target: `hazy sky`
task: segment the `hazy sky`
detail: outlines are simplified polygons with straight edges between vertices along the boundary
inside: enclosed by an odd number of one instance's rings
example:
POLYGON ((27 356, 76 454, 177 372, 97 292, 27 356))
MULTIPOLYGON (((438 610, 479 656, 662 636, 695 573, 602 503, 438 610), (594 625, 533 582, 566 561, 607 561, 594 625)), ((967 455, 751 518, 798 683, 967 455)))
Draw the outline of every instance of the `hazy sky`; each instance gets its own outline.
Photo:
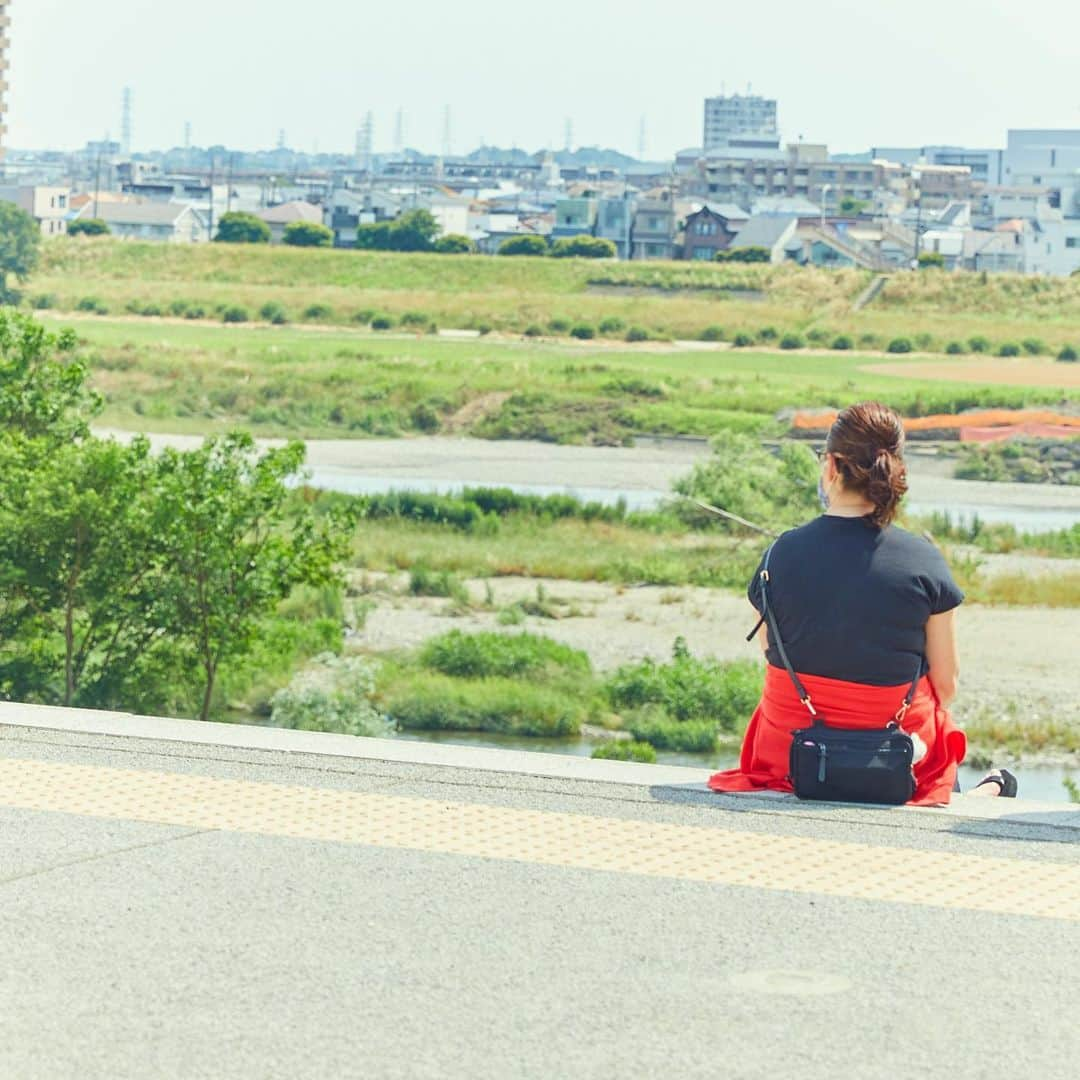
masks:
POLYGON ((453 152, 487 142, 531 148, 563 145, 565 119, 572 116, 575 145, 599 143, 636 154, 641 116, 645 116, 648 157, 668 156, 680 147, 700 145, 702 98, 725 88, 777 97, 783 137, 828 143, 834 151, 941 142, 1002 146, 1007 127, 1080 127, 1080 2, 1073 0, 680 0, 674 3, 603 0, 376 0, 182 0, 13 0, 8 143, 17 147, 74 147, 108 132, 119 137, 121 87, 134 90, 134 149, 177 146, 190 119, 195 144, 272 147, 281 129, 296 149, 349 150, 364 113, 374 113, 376 150, 391 149, 396 110, 404 109, 406 143, 438 153, 443 143, 443 106, 451 106, 453 152))

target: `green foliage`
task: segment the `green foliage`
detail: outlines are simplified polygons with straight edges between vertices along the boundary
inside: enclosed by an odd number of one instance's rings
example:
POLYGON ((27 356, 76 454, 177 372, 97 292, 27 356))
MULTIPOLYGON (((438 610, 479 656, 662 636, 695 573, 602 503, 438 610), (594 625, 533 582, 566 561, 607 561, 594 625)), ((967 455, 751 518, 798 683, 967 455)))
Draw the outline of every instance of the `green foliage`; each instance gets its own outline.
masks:
POLYGON ((434 250, 440 253, 456 253, 472 250, 471 243, 467 238, 456 235, 442 238, 447 243, 441 248, 436 240, 439 232, 439 225, 430 211, 421 208, 405 212, 394 220, 360 225, 357 234, 357 247, 363 250, 406 252, 425 252, 434 250))
POLYGON ((796 334, 785 334, 780 340, 779 347, 784 350, 794 350, 803 348, 805 343, 802 337, 796 334))
POLYGON ((536 324, 529 324, 523 331, 523 335, 526 337, 541 337, 545 334, 544 328, 536 324))
POLYGON ((1069 801, 1073 803, 1080 803, 1080 784, 1070 777, 1063 778, 1063 785, 1069 798, 1069 801))
POLYGON ((687 753, 708 753, 716 748, 718 733, 717 725, 709 720, 676 720, 667 715, 663 708, 657 705, 648 705, 629 713, 626 718, 626 726, 635 740, 646 742, 659 749, 687 753))
POLYGON ((721 326, 711 325, 704 328, 698 336, 701 341, 722 341, 724 338, 724 332, 721 326))
MULTIPOLYGON (((813 451, 801 443, 784 443, 777 455, 762 447, 758 439, 731 432, 722 432, 712 442, 712 459, 695 466, 689 475, 679 478, 673 486, 674 491, 736 514, 757 524, 773 529, 805 523, 818 510, 817 491, 818 467, 813 451)), ((716 526, 731 529, 742 528, 681 499, 674 506, 681 518, 701 527, 716 526)))
POLYGON ((228 305, 222 312, 222 322, 233 324, 247 322, 249 318, 249 313, 245 307, 238 305, 228 305))
POLYGON ((570 331, 570 336, 577 339, 584 340, 590 340, 594 338, 596 333, 595 328, 587 324, 575 324, 570 331))
POLYGON ((725 263, 770 263, 772 258, 770 250, 764 247, 753 246, 749 247, 717 250, 713 261, 725 263))
POLYGON ((754 339, 751 335, 744 332, 737 332, 732 340, 732 345, 737 348, 751 347, 754 343, 754 339))
POLYGON ((440 254, 469 254, 475 252, 476 247, 472 240, 462 234, 446 234, 437 238, 434 242, 432 250, 440 254))
POLYGON ((409 594, 416 596, 442 597, 449 598, 463 604, 467 604, 469 599, 465 586, 455 575, 448 571, 434 572, 419 563, 411 569, 408 587, 409 594))
POLYGON ((271 700, 272 711, 271 722, 278 727, 309 731, 332 732, 357 736, 384 737, 392 735, 393 727, 373 704, 376 668, 370 660, 357 656, 341 657, 325 652, 296 675, 286 688, 278 691, 271 700))
POLYGON ((963 355, 967 353, 967 348, 963 342, 954 340, 947 343, 945 350, 946 354, 951 355, 963 355))
POLYGON ((991 349, 991 342, 984 336, 980 335, 976 335, 968 338, 968 346, 971 352, 984 355, 989 353, 991 349))
POLYGON ((649 332, 644 328, 637 326, 631 326, 627 331, 624 338, 628 342, 640 342, 649 340, 650 336, 649 332))
POLYGON ((532 235, 522 235, 507 238, 501 242, 497 254, 501 256, 545 256, 548 251, 547 241, 542 236, 532 235))
POLYGON ((303 317, 308 320, 319 320, 329 318, 333 313, 333 308, 322 302, 308 305, 304 310, 303 317))
POLYGON ((48 310, 56 307, 57 303, 56 295, 49 293, 33 295, 29 300, 30 307, 34 310, 48 310))
POLYGON ((371 329, 378 331, 382 331, 391 329, 395 326, 395 321, 391 316, 385 315, 377 315, 370 322, 371 329))
POLYGON ((463 680, 437 674, 429 674, 420 679, 410 678, 387 692, 384 706, 386 714, 402 728, 409 730, 441 730, 484 731, 521 735, 554 736, 577 734, 586 713, 586 703, 578 693, 540 684, 502 678, 463 680))
POLYGON ((847 195, 841 198, 838 209, 841 214, 850 215, 859 215, 868 209, 871 204, 867 201, 847 195))
POLYGON ((847 351, 852 349, 854 345, 853 340, 850 335, 838 335, 832 342, 830 347, 834 350, 841 351, 847 351))
POLYGON ((549 254, 557 258, 571 257, 592 258, 615 258, 617 254, 616 248, 613 242, 608 239, 584 235, 569 237, 563 237, 554 241, 549 254))
POLYGON ((111 231, 106 221, 99 218, 81 218, 70 222, 67 227, 66 232, 68 236, 96 236, 109 235, 111 231))
POLYGON ((1000 345, 997 351, 997 355, 1001 357, 1015 357, 1020 355, 1021 351, 1021 346, 1014 342, 1005 342, 1000 345))
POLYGON ((600 321, 598 328, 600 333, 607 336, 615 335, 623 332, 626 327, 624 320, 615 316, 608 316, 600 321))
POLYGON ((1057 360, 1063 362, 1076 362, 1078 359, 1078 353, 1077 349, 1070 345, 1066 345, 1061 348, 1057 355, 1057 360))
POLYGON ((1024 352, 1029 355, 1044 355, 1048 353, 1048 349, 1045 342, 1038 338, 1032 337, 1026 337, 1021 343, 1024 352))
POLYGON ((288 322, 288 314, 284 306, 279 301, 269 301, 261 306, 259 310, 260 318, 275 325, 282 325, 288 322))
POLYGON ((944 256, 938 252, 921 252, 918 257, 918 267, 920 270, 929 269, 939 269, 944 268, 945 264, 944 256))
POLYGON ((283 234, 283 244, 294 247, 331 247, 333 242, 333 232, 326 226, 320 223, 303 221, 295 221, 286 225, 283 234))
POLYGON ((428 641, 420 651, 419 662, 425 668, 459 678, 545 678, 565 674, 580 675, 590 673, 590 664, 587 654, 546 637, 529 633, 510 635, 488 632, 469 634, 454 630, 428 641))
POLYGON ((9 303, 17 301, 17 297, 7 284, 10 275, 20 282, 24 282, 37 267, 40 255, 41 233, 38 223, 32 216, 10 202, 0 201, 0 302, 9 303))
POLYGON ((239 211, 231 211, 222 215, 218 223, 218 228, 214 240, 221 243, 244 244, 268 244, 271 239, 271 231, 269 225, 255 214, 239 211))
POLYGON ((602 759, 648 763, 656 763, 656 751, 651 743, 625 739, 604 741, 594 748, 591 755, 592 759, 602 759))
POLYGON ((886 348, 889 353, 900 354, 910 353, 913 348, 911 340, 906 337, 899 337, 891 340, 886 348))

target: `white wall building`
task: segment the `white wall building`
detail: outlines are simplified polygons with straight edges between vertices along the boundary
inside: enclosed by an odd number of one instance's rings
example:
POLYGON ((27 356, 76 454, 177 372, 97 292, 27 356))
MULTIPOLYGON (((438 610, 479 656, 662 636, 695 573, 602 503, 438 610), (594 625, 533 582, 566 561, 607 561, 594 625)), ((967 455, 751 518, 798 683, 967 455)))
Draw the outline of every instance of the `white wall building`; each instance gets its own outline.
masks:
POLYGON ((753 95, 732 94, 705 98, 704 105, 703 148, 706 152, 715 148, 726 146, 734 136, 760 135, 775 137, 778 145, 777 106, 776 100, 753 95))
POLYGON ((66 232, 66 221, 71 212, 70 202, 71 190, 65 186, 23 185, 25 186, 0 186, 0 201, 11 202, 32 216, 38 222, 43 236, 59 235, 66 232))

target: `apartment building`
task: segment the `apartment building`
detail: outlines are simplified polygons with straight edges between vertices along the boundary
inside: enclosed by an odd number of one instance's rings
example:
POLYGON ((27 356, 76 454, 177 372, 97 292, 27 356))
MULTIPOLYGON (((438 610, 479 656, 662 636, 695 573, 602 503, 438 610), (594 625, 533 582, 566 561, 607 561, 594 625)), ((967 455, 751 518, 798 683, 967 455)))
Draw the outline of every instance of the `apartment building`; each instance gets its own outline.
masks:
POLYGON ((703 148, 707 152, 713 149, 726 146, 734 136, 761 135, 779 138, 777 122, 777 101, 754 95, 725 94, 704 99, 703 148))
POLYGON ((65 233, 67 218, 72 213, 70 188, 63 186, 28 185, 0 186, 0 201, 13 203, 30 215, 37 221, 43 236, 51 236, 65 233))

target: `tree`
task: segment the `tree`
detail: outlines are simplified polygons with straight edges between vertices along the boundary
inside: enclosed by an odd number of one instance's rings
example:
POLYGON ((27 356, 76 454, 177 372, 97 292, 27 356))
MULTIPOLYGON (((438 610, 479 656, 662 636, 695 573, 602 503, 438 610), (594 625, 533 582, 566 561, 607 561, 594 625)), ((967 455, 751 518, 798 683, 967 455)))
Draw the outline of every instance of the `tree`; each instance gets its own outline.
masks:
POLYGON ((111 231, 106 221, 100 218, 81 218, 70 222, 67 228, 67 236, 74 236, 81 235, 92 236, 109 235, 111 231))
POLYGON ((445 254, 466 254, 475 252, 476 248, 474 243, 466 236, 459 234, 446 234, 435 240, 433 249, 436 253, 445 254))
POLYGON ((18 296, 8 287, 8 276, 12 275, 22 283, 36 268, 40 253, 41 233, 39 225, 33 217, 10 202, 0 201, 0 302, 9 303, 16 301, 18 296))
POLYGON ((385 222, 366 223, 359 225, 357 232, 357 248, 367 250, 391 250, 391 234, 392 226, 391 222, 385 222))
POLYGON ((766 247, 752 246, 718 250, 713 261, 724 262, 753 263, 764 263, 771 262, 771 252, 766 247))
POLYGON ((199 719, 208 719, 221 663, 243 657, 252 650, 261 623, 298 584, 321 585, 339 581, 335 563, 347 554, 348 534, 339 515, 317 520, 290 501, 286 482, 302 469, 305 447, 297 441, 259 456, 249 434, 235 433, 222 439, 208 439, 200 449, 184 453, 169 448, 161 454, 156 487, 156 531, 167 573, 162 581, 162 623, 180 660, 201 673, 203 689, 199 719))
POLYGON ((440 228, 434 217, 428 210, 420 208, 406 212, 393 221, 361 224, 357 231, 357 246, 362 249, 407 252, 428 251, 433 250, 434 242, 440 228))
POLYGON ((270 243, 271 231, 267 223, 252 213, 233 211, 222 215, 219 221, 217 234, 214 238, 217 242, 255 244, 270 243))
POLYGON ((283 241, 286 245, 301 247, 331 247, 333 242, 333 233, 327 226, 314 222, 296 221, 287 225, 284 230, 283 241))
POLYGON ((867 201, 858 199, 852 196, 845 196, 840 200, 839 207, 840 213, 847 215, 861 215, 871 204, 867 201))
POLYGON ((531 234, 510 237, 502 241, 498 249, 498 255, 515 256, 542 256, 547 254, 548 246, 544 237, 531 234))
POLYGON ((82 363, 69 356, 76 344, 75 334, 69 330, 53 335, 30 316, 15 312, 0 311, 0 429, 6 436, 27 439, 45 438, 59 444, 84 436, 88 433, 88 421, 101 407, 101 397, 86 387, 87 371, 82 363))
POLYGON ((617 250, 613 242, 607 239, 584 235, 565 237, 556 240, 551 249, 550 254, 555 257, 614 258, 617 254, 617 250))
POLYGON ((918 269, 939 269, 944 268, 945 264, 944 256, 939 252, 921 252, 918 257, 918 269))

